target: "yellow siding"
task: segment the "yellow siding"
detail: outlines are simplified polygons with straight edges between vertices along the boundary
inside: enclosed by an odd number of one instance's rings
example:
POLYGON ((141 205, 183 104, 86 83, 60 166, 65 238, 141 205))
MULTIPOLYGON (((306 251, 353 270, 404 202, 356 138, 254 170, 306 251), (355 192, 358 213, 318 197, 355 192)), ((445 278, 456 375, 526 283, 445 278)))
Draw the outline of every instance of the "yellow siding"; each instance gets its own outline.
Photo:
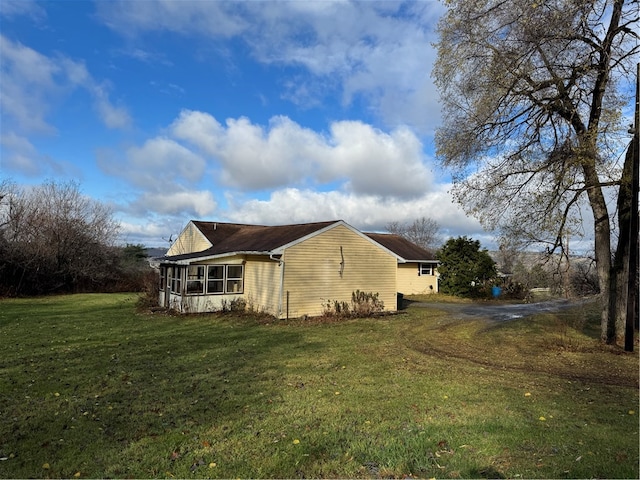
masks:
POLYGON ((419 275, 419 268, 417 263, 407 263, 405 264, 398 264, 398 272, 397 276, 398 286, 398 291, 406 295, 432 293, 437 293, 438 289, 437 280, 437 275, 419 275))
POLYGON ((247 303, 247 308, 252 308, 256 311, 278 316, 278 310, 280 287, 280 270, 279 263, 266 257, 249 256, 245 265, 245 283, 244 298, 247 303))
POLYGON ((288 310, 290 318, 305 315, 320 315, 323 311, 323 303, 334 300, 350 302, 352 292, 356 290, 374 293, 378 293, 387 311, 395 311, 397 306, 396 285, 397 261, 395 257, 344 226, 340 225, 288 248, 283 256, 285 263, 285 270, 283 315, 286 314, 288 292, 288 310), (341 275, 341 248, 344 259, 344 267, 341 275))
POLYGON ((167 252, 166 256, 179 255, 188 253, 199 252, 205 250, 211 246, 210 242, 206 239, 202 233, 190 222, 184 230, 180 234, 171 246, 167 252))

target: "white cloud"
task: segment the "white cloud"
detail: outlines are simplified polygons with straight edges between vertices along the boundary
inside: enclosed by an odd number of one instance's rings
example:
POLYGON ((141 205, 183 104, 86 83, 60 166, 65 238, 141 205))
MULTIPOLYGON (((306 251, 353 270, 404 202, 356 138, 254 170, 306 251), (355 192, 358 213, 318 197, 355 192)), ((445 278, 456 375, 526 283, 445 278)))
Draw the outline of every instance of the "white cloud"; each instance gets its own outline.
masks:
POLYGON ((296 82, 284 82, 283 97, 301 105, 314 106, 320 104, 323 96, 336 87, 340 90, 345 104, 350 105, 356 96, 362 96, 388 126, 408 124, 424 133, 431 133, 441 118, 436 103, 439 94, 429 78, 436 52, 431 45, 434 40, 435 23, 445 8, 438 2, 422 2, 411 4, 384 2, 243 2, 239 3, 159 0, 140 2, 98 2, 99 17, 109 26, 123 35, 130 36, 146 32, 167 31, 187 36, 205 37, 206 42, 237 37, 242 38, 252 51, 253 56, 262 63, 304 67, 308 74, 296 82))
POLYGON ((171 192, 176 190, 192 186, 202 179, 206 169, 206 162, 202 157, 172 139, 164 137, 156 137, 146 141, 141 147, 133 146, 126 149, 123 157, 109 150, 99 150, 97 154, 98 165, 106 174, 123 179, 134 186, 157 193, 165 191, 171 192))
POLYGON ((98 16, 111 28, 126 36, 130 36, 138 32, 161 30, 165 30, 188 35, 196 34, 214 37, 227 37, 239 34, 247 28, 247 21, 235 14, 236 8, 234 2, 196 1, 185 0, 177 2, 172 0, 158 0, 154 2, 132 2, 128 0, 119 1, 101 2, 96 3, 98 16))
POLYGON ((11 128, 22 133, 33 134, 51 134, 55 132, 55 128, 49 124, 46 118, 57 101, 77 88, 85 89, 92 97, 97 110, 108 128, 121 128, 129 125, 130 119, 126 109, 113 105, 104 86, 98 84, 87 70, 85 64, 61 55, 49 57, 38 52, 29 47, 0 35, 0 54, 2 58, 0 77, 3 93, 0 99, 0 107, 3 113, 3 129, 11 128))
POLYGON ((0 137, 0 144, 9 153, 3 156, 0 162, 0 170, 9 171, 20 171, 27 175, 36 175, 41 173, 42 166, 40 162, 37 162, 38 154, 36 148, 25 138, 17 135, 13 132, 5 132, 0 137))
POLYGON ((94 102, 95 108, 106 127, 113 129, 123 129, 129 127, 131 123, 131 118, 126 108, 121 105, 117 106, 111 103, 105 86, 92 83, 89 88, 94 97, 94 102))
POLYGON ((76 177, 80 177, 80 173, 76 167, 65 161, 56 161, 47 155, 40 153, 36 147, 25 137, 17 134, 13 131, 3 129, 0 138, 0 145, 2 153, 0 155, 0 173, 19 172, 26 176, 34 177, 47 175, 56 177, 66 174, 76 177))
POLYGON ((11 18, 19 16, 28 16, 34 21, 38 22, 46 18, 46 11, 34 1, 16 0, 3 0, 0 4, 0 16, 3 16, 7 18, 11 18))
POLYGON ((150 212, 162 215, 182 215, 187 218, 196 217, 206 217, 212 214, 216 210, 217 204, 213 195, 210 191, 180 191, 168 192, 164 191, 155 193, 149 192, 142 193, 131 205, 130 209, 139 214, 150 212))
POLYGON ((401 199, 385 200, 378 196, 348 194, 336 191, 328 192, 320 192, 288 188, 273 192, 268 200, 247 200, 230 196, 227 200, 231 209, 224 215, 231 221, 244 223, 283 224, 342 219, 357 228, 369 231, 384 231, 387 224, 393 221, 410 222, 422 217, 429 217, 439 222, 445 236, 470 235, 476 237, 485 233, 478 222, 467 217, 459 207, 453 203, 449 194, 443 189, 427 194, 418 199, 406 200, 401 199))
POLYGON ((327 153, 326 164, 328 168, 326 173, 337 178, 345 175, 349 178, 348 189, 356 193, 401 197, 414 197, 431 188, 432 179, 423 161, 422 144, 408 128, 399 128, 388 134, 374 129, 369 125, 353 122, 337 122, 331 125, 331 142, 334 146, 327 153))
POLYGON ((228 119, 224 126, 208 113, 184 110, 170 127, 170 131, 177 139, 189 142, 221 166, 220 182, 228 187, 244 190, 259 190, 293 185, 341 183, 343 188, 354 193, 396 197, 415 197, 432 187, 432 178, 426 165, 421 142, 408 128, 399 128, 387 134, 359 121, 333 122, 328 135, 323 135, 303 127, 284 116, 273 117, 267 127, 254 124, 248 118, 228 119))
POLYGON ((0 55, 2 59, 0 70, 0 81, 3 91, 0 97, 0 108, 3 113, 3 128, 7 128, 7 123, 12 123, 19 131, 51 134, 55 129, 44 120, 50 108, 51 97, 61 93, 62 88, 57 77, 61 71, 61 67, 47 57, 19 43, 13 42, 0 34, 0 55))

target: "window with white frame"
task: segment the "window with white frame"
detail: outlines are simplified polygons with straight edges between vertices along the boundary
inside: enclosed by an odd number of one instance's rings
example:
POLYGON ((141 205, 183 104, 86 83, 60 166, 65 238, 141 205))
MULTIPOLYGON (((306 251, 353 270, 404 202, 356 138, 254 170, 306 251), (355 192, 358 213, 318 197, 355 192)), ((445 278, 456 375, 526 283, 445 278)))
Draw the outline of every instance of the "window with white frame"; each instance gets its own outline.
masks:
POLYGON ((419 275, 423 276, 424 275, 434 275, 434 265, 429 263, 420 263, 419 266, 419 275))
POLYGON ((209 265, 207 275, 207 294, 220 294, 224 293, 224 274, 225 270, 224 265, 209 265))
POLYGON ((205 265, 189 265, 187 268, 186 291, 188 295, 200 294, 204 294, 205 280, 205 265))
POLYGON ((178 266, 174 266, 169 268, 171 284, 171 293, 179 294, 183 293, 181 291, 182 268, 178 266))
POLYGON ((243 265, 226 265, 226 293, 243 293, 243 265))
POLYGON ((236 294, 243 293, 243 283, 244 265, 210 265, 207 267, 206 294, 236 294))

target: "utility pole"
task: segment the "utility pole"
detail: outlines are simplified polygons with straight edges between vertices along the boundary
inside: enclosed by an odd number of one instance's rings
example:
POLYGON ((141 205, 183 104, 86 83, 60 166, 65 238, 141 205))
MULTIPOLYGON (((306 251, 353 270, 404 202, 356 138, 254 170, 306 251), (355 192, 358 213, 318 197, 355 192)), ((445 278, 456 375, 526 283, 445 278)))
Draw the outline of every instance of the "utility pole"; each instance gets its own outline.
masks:
POLYGON ((624 350, 631 352, 634 350, 634 332, 638 317, 638 305, 639 301, 638 288, 638 273, 639 235, 638 231, 639 227, 638 214, 640 156, 640 109, 639 105, 640 99, 640 63, 637 64, 636 87, 635 108, 632 145, 633 164, 632 185, 631 218, 629 232, 629 262, 628 269, 629 275, 627 305, 625 328, 625 343, 624 350))

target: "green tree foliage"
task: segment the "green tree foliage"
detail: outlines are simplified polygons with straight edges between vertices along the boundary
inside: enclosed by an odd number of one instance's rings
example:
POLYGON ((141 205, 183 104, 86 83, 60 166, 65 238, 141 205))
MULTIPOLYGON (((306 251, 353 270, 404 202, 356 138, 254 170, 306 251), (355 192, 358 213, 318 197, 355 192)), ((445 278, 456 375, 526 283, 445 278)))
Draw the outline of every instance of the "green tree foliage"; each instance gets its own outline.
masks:
POLYGON ((454 195, 468 212, 478 217, 487 228, 503 230, 537 244, 546 244, 550 253, 560 250, 561 256, 568 257, 566 242, 569 237, 582 233, 593 239, 597 273, 602 302, 602 339, 612 343, 616 334, 613 324, 617 306, 608 302, 622 291, 610 283, 610 277, 619 274, 612 266, 612 224, 604 188, 611 187, 625 208, 632 200, 619 185, 624 184, 626 168, 620 168, 619 158, 628 141, 627 124, 622 122, 622 109, 630 100, 640 44, 638 40, 638 2, 629 0, 448 0, 448 13, 439 22, 438 56, 433 74, 442 95, 443 124, 436 134, 437 154, 444 164, 454 170, 454 195))
POLYGON ((444 293, 466 297, 472 297, 485 296, 489 294, 490 288, 497 275, 495 263, 485 249, 481 249, 479 241, 465 237, 452 238, 447 241, 437 254, 441 264, 437 267, 440 275, 440 290, 444 293))

